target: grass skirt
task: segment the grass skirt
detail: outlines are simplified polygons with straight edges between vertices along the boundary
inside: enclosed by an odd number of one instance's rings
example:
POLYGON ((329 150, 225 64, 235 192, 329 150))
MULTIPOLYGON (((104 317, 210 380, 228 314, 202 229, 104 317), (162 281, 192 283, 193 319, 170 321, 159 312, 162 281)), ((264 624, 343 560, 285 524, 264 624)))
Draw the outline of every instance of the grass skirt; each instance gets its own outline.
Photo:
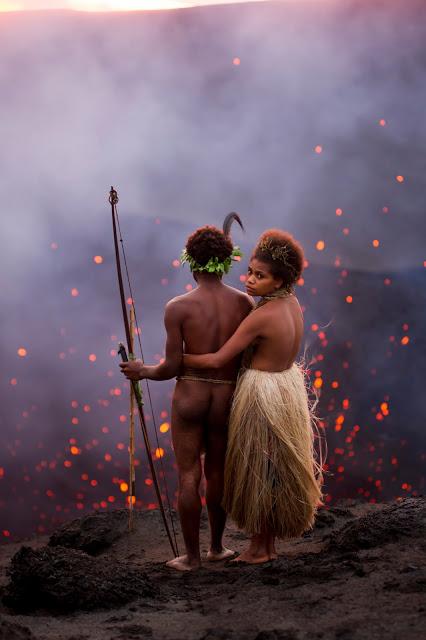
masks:
POLYGON ((313 526, 317 508, 321 503, 322 459, 318 465, 314 450, 315 422, 311 416, 303 369, 294 363, 291 368, 282 372, 268 372, 247 368, 239 377, 233 400, 230 418, 228 444, 225 467, 225 486, 223 506, 240 528, 252 535, 267 530, 271 531, 279 538, 297 537, 313 526))

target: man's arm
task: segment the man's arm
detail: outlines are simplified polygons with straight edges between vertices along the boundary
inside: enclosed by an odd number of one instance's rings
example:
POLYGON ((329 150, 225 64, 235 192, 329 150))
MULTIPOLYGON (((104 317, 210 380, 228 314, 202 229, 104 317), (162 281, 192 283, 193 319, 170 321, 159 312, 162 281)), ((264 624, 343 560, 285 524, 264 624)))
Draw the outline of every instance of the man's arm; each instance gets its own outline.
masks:
POLYGON ((261 335, 261 321, 258 312, 252 313, 243 320, 236 331, 226 343, 222 346, 220 350, 214 353, 199 355, 184 354, 184 365, 190 368, 200 369, 209 368, 219 368, 223 366, 238 355, 258 337, 261 335))
POLYGON ((182 315, 180 305, 176 302, 172 300, 166 305, 164 317, 165 328, 167 333, 164 362, 155 366, 144 365, 141 360, 136 360, 123 363, 119 365, 122 371, 127 378, 135 380, 140 380, 145 378, 159 381, 171 379, 178 374, 182 362, 183 350, 182 315))

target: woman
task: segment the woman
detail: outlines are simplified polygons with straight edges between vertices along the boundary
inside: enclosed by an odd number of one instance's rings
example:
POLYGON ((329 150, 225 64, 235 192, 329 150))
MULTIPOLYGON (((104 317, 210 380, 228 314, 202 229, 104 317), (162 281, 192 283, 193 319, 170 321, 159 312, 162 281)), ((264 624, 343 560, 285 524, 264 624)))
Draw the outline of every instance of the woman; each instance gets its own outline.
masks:
POLYGON ((321 502, 322 464, 321 451, 317 462, 313 445, 316 426, 310 411, 303 370, 295 361, 300 347, 303 333, 303 315, 293 289, 303 270, 303 250, 290 234, 275 228, 263 233, 254 250, 249 264, 246 288, 248 294, 261 297, 261 301, 218 352, 204 355, 184 355, 185 365, 194 368, 219 368, 245 350, 243 364, 235 392, 231 411, 225 471, 225 489, 223 506, 240 527, 252 535, 249 548, 234 561, 260 563, 277 558, 274 537, 285 538, 299 536, 313 525, 316 509, 321 502))

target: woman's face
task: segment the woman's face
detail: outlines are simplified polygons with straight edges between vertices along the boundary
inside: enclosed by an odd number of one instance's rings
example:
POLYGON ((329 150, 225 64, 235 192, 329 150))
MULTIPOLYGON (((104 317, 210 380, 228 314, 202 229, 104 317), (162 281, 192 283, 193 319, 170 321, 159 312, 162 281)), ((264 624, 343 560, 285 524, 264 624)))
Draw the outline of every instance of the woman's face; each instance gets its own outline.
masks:
POLYGON ((264 296, 273 293, 282 286, 282 279, 277 279, 271 272, 268 264, 255 258, 252 258, 248 266, 247 279, 245 283, 247 293, 252 296, 264 296))

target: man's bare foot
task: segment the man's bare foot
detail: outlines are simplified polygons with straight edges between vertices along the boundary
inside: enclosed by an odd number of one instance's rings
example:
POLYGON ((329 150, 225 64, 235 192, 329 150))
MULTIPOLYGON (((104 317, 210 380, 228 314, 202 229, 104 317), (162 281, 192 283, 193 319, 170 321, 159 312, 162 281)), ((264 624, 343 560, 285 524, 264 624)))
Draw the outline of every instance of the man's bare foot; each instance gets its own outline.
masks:
POLYGON ((278 554, 274 553, 254 554, 248 550, 247 550, 234 559, 229 561, 230 563, 235 564, 241 563, 254 564, 260 564, 274 560, 278 559, 278 554))
POLYGON ((200 561, 189 561, 187 555, 183 555, 166 562, 166 566, 174 569, 180 571, 189 571, 198 569, 202 566, 200 561))
POLYGON ((210 550, 209 550, 206 557, 209 562, 216 562, 231 558, 231 557, 235 555, 235 552, 227 548, 223 547, 221 552, 217 552, 210 550))

